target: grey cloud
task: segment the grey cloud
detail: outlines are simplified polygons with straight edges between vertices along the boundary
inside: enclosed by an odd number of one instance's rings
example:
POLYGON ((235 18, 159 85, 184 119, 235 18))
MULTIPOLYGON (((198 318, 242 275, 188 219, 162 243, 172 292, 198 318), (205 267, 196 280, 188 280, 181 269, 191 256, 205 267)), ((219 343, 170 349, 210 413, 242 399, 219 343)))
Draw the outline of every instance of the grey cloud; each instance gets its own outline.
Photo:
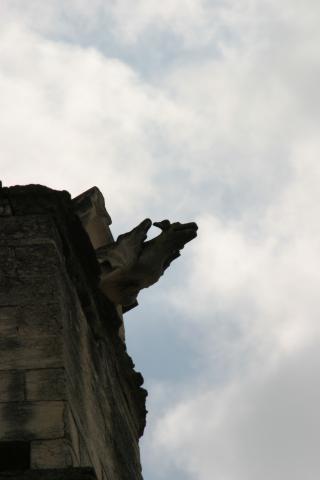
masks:
POLYGON ((155 437, 156 447, 161 449, 160 455, 167 455, 174 464, 192 474, 192 478, 204 480, 214 474, 217 479, 243 480, 268 479, 272 476, 275 480, 307 478, 311 480, 317 480, 320 465, 317 451, 319 424, 319 417, 314 415, 315 410, 319 400, 320 390, 314 379, 314 372, 318 370, 320 361, 317 345, 309 345, 305 348, 283 359, 272 367, 261 366, 250 379, 238 379, 233 386, 222 390, 196 394, 193 399, 180 404, 159 422, 155 437), (191 456, 185 453, 193 451, 191 456), (198 430, 201 434, 194 436, 198 430))

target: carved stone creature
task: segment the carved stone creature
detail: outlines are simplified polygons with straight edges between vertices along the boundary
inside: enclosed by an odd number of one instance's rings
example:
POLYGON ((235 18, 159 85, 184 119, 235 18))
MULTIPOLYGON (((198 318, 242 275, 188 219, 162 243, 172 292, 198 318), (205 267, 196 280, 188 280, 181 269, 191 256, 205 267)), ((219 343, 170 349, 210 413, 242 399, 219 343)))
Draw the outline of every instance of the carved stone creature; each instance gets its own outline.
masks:
POLYGON ((141 289, 146 288, 157 282, 171 262, 180 255, 180 251, 185 244, 197 236, 197 225, 193 223, 172 223, 168 220, 153 223, 162 230, 161 234, 151 240, 146 241, 148 231, 151 227, 152 223, 150 219, 146 219, 131 231, 119 236, 116 242, 97 249, 96 251, 102 270, 100 288, 113 303, 126 307, 135 305, 138 293, 141 289))

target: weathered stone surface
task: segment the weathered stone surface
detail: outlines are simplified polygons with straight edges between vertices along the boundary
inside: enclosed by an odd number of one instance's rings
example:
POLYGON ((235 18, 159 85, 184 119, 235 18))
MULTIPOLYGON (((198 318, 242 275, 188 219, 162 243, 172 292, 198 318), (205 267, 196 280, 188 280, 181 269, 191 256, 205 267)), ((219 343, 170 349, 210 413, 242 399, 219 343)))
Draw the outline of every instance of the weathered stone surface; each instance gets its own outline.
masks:
POLYGON ((32 369, 36 368, 40 365, 44 368, 54 368, 63 366, 63 355, 62 338, 59 336, 52 336, 42 337, 41 340, 37 337, 26 337, 12 336, 10 337, 0 337, 0 365, 2 370, 21 369, 32 369))
POLYGON ((111 223, 111 219, 105 207, 105 204, 103 196, 97 187, 93 187, 72 200, 74 211, 79 218, 90 239, 92 244, 95 249, 109 243, 113 242, 113 237, 109 228, 111 223))
POLYGON ((22 402, 0 403, 0 439, 8 441, 19 440, 46 439, 59 438, 64 437, 64 401, 49 401, 47 402, 22 402))
POLYGON ((31 441, 31 468, 35 469, 48 468, 64 468, 73 466, 71 453, 70 448, 65 439, 56 439, 50 440, 31 441))
POLYGON ((79 434, 80 453, 80 466, 92 466, 92 462, 88 454, 88 448, 86 444, 86 440, 80 435, 79 434))
POLYGON ((66 399, 65 378, 65 372, 63 368, 57 369, 50 369, 42 368, 44 369, 26 371, 25 378, 26 378, 25 385, 26 396, 27 400, 61 400, 66 399))
POLYGON ((67 468, 65 469, 45 469, 29 470, 17 472, 0 472, 0 480, 97 480, 93 469, 89 468, 67 468))
MULTIPOLYGON (((126 480, 141 479, 141 474, 139 461, 138 436, 142 433, 139 414, 134 409, 137 399, 129 393, 131 389, 127 383, 128 379, 123 374, 119 351, 119 358, 115 357, 114 345, 106 341, 96 342, 88 325, 87 320, 79 305, 74 301, 72 303, 77 307, 69 317, 69 321, 66 325, 66 333, 65 337, 66 345, 66 368, 68 392, 74 412, 75 420, 86 443, 86 447, 98 478, 119 478, 126 480)), ((117 334, 115 338, 118 346, 125 349, 117 334)))
POLYGON ((29 281, 33 277, 37 278, 51 276, 59 272, 59 268, 61 260, 59 253, 54 243, 40 243, 42 244, 7 247, 1 247, 0 252, 0 281, 5 282, 27 278, 29 281))
POLYGON ((0 402, 19 401, 24 400, 24 390, 25 384, 24 371, 14 370, 10 370, 8 371, 0 371, 0 402))
POLYGON ((31 245, 30 244, 36 245, 46 243, 55 243, 57 236, 57 232, 51 216, 47 214, 40 215, 18 216, 0 217, 0 245, 9 246, 31 245))
POLYGON ((12 209, 8 199, 6 198, 0 198, 0 216, 9 216, 13 214, 12 209))
POLYGON ((15 277, 11 275, 0 275, 0 306, 14 305, 54 303, 61 294, 60 290, 61 279, 54 275, 54 271, 52 276, 47 275, 45 276, 15 277))
MULTIPOLYGON (((15 264, 14 247, 4 246, 2 245, 0 248, 0 276, 4 276, 11 272, 14 276, 15 274, 15 264)), ((0 223, 1 225, 1 220, 0 223)))
POLYGON ((72 463, 73 466, 91 466, 90 462, 86 464, 81 463, 80 446, 80 442, 79 431, 70 408, 70 404, 66 408, 66 412, 65 416, 67 427, 66 432, 66 436, 68 440, 71 447, 72 463))
POLYGON ((13 247, 13 250, 16 270, 14 274, 20 278, 36 276, 51 276, 59 272, 61 259, 55 244, 51 243, 42 243, 44 244, 32 245, 26 245, 17 247, 13 247))
POLYGON ((56 335, 60 333, 62 328, 62 314, 60 305, 53 303, 43 303, 42 304, 13 306, 0 306, 0 338, 4 338, 13 336, 26 337, 41 337, 45 336, 56 335))

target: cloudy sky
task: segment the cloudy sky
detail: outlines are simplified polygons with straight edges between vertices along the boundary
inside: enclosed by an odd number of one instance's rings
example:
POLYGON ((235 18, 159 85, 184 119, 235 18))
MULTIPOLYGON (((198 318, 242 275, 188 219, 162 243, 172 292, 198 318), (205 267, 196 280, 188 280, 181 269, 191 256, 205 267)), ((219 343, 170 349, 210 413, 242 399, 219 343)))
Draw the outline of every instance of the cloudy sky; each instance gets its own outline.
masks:
POLYGON ((126 315, 127 346, 149 389, 147 430, 141 444, 145 480, 318 480, 320 475, 320 380, 319 316, 320 250, 320 142, 319 131, 320 103, 320 3, 316 0, 89 0, 0 0, 0 174, 5 185, 39 183, 78 194, 96 184, 105 196, 115 236, 129 229, 145 218, 199 222, 199 234, 156 286, 140 295, 140 306, 126 315))

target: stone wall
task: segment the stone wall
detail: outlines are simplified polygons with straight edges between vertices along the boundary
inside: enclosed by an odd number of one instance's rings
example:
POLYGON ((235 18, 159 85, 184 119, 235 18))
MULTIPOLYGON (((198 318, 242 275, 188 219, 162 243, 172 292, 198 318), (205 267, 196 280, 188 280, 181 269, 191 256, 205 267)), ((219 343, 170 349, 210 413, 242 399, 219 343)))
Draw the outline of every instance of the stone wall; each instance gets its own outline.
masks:
MULTIPOLYGON (((7 465, 11 446, 29 458, 28 475, 45 470, 50 477, 50 469, 68 469, 70 476, 74 470, 88 478, 88 468, 92 467, 98 480, 140 480, 141 476, 138 441, 143 432, 145 424, 145 390, 141 388, 142 376, 134 371, 134 366, 118 333, 121 322, 118 312, 98 289, 99 267, 92 244, 74 211, 69 194, 33 185, 25 187, 1 188, 0 193, 0 470, 13 469, 13 465, 7 465)), ((16 468, 19 469, 19 458, 15 458, 16 468)))

